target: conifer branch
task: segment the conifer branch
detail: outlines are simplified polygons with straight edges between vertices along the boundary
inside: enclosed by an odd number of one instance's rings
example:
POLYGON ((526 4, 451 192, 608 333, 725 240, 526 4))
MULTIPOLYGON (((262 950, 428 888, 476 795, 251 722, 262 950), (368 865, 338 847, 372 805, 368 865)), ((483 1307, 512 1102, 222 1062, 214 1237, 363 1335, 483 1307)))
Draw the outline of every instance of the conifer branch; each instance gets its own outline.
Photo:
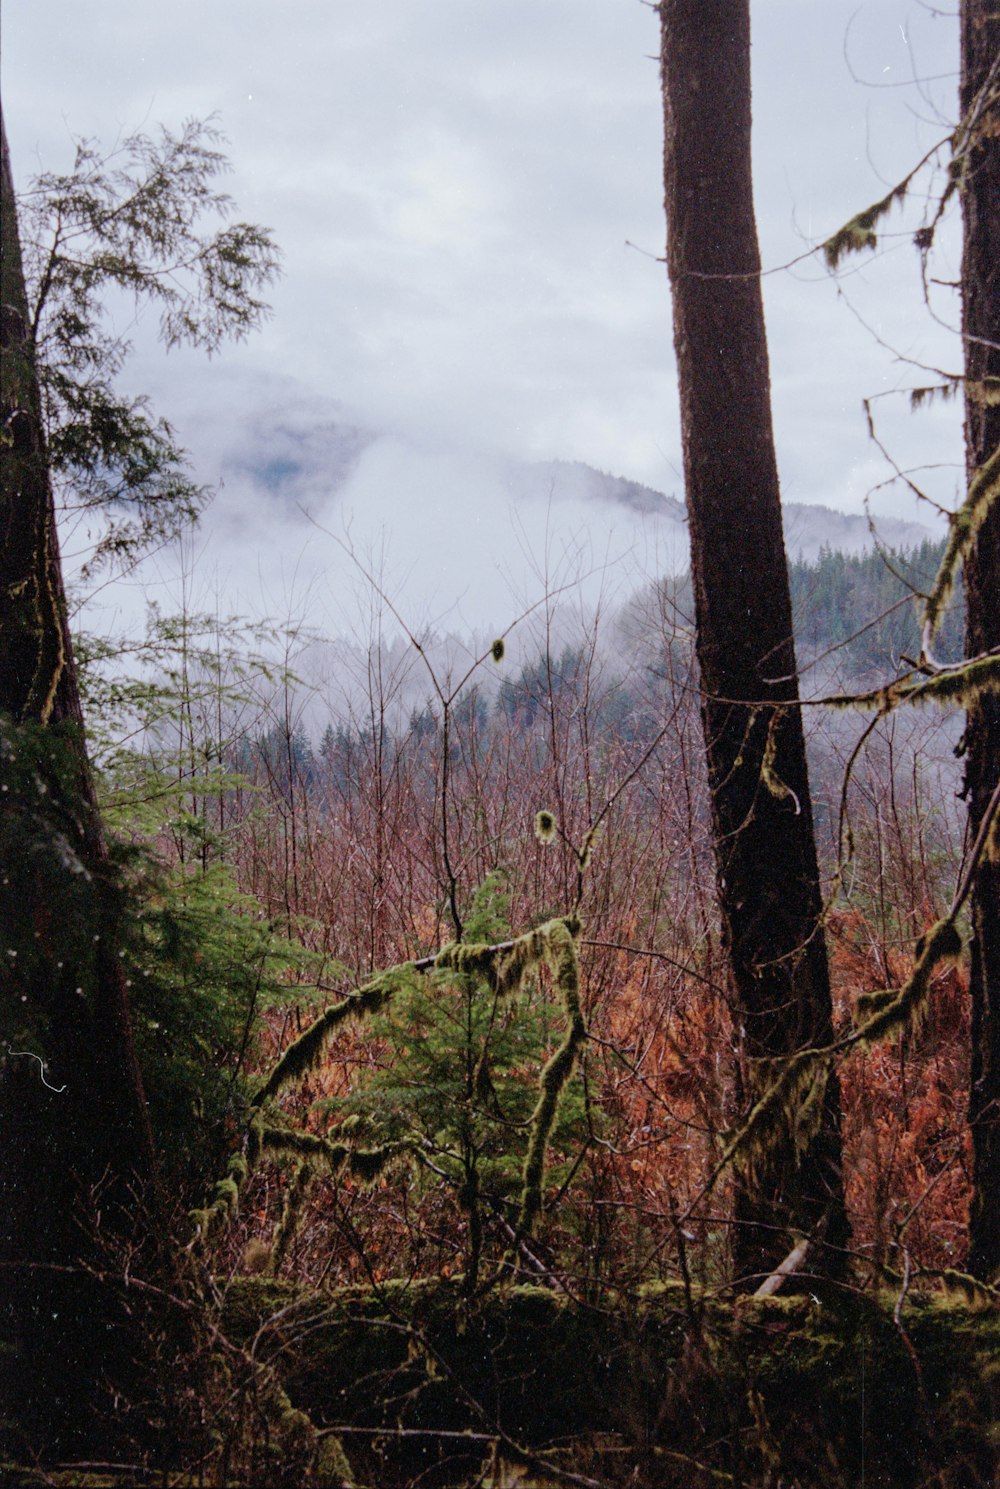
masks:
POLYGON ((520 936, 496 943, 450 943, 433 955, 385 969, 356 992, 346 994, 328 1008, 285 1050, 251 1101, 242 1151, 234 1155, 208 1206, 191 1213, 196 1228, 193 1244, 205 1241, 213 1230, 236 1215, 241 1185, 265 1154, 296 1156, 300 1161, 284 1213, 275 1231, 272 1246, 272 1265, 277 1268, 294 1227, 296 1207, 305 1193, 312 1165, 319 1161, 331 1174, 346 1169, 364 1183, 372 1183, 390 1162, 404 1156, 422 1157, 410 1140, 388 1142, 376 1148, 362 1149, 332 1141, 303 1129, 269 1125, 262 1114, 265 1103, 316 1066, 331 1035, 349 1019, 377 1013, 394 995, 411 985, 414 975, 435 970, 481 976, 501 999, 515 995, 529 973, 547 961, 569 1022, 564 1040, 542 1069, 524 1168, 519 1219, 515 1231, 515 1248, 529 1235, 541 1205, 541 1187, 547 1148, 562 1094, 587 1031, 580 1003, 578 948, 580 924, 576 913, 550 921, 520 936))

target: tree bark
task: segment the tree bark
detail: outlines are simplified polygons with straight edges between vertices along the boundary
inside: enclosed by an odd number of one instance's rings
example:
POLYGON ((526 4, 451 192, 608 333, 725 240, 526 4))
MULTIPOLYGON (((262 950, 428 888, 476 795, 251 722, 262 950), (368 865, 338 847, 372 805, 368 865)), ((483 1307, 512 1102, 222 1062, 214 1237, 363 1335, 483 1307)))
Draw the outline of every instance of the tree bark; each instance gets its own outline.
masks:
MULTIPOLYGON (((752 1100, 769 1082, 759 1063, 832 1038, 832 1016, 818 871, 797 683, 789 591, 770 403, 770 386, 751 175, 749 0, 663 0, 661 69, 665 122, 665 202, 668 234, 667 265, 672 294, 704 729, 710 787, 719 897, 745 1097, 752 1100)), ((823 1096, 820 1128, 797 1156, 793 1112, 781 1138, 762 1159, 752 1180, 736 1174, 733 1253, 738 1274, 770 1276, 788 1252, 788 1230, 826 1235, 819 1265, 836 1272, 847 1233, 840 1162, 839 1089, 833 1076, 823 1096)))
POLYGON ((0 411, 3 445, 0 466, 0 726, 5 780, 31 780, 32 792, 4 796, 3 862, 0 866, 0 920, 4 933, 0 983, 6 1048, 0 1070, 0 1293, 3 1299, 3 1343, 16 1357, 4 1359, 5 1417, 18 1425, 11 1444, 20 1452, 26 1444, 48 1457, 94 1439, 103 1375, 113 1379, 125 1345, 125 1320, 92 1279, 148 1234, 154 1179, 153 1143, 132 1035, 120 939, 123 893, 108 853, 84 742, 83 720, 68 621, 7 142, 0 111, 2 150, 0 321, 0 411), (55 845, 55 862, 66 861, 61 883, 42 871, 39 844, 55 845))
MULTIPOLYGON (((963 0, 960 11, 961 31, 960 109, 963 121, 975 120, 962 180, 963 240, 962 283, 962 328, 966 376, 965 417, 966 463, 968 481, 1000 445, 1000 282, 1000 15, 995 0, 963 0), (994 400, 992 406, 984 395, 989 388, 994 400)), ((970 985, 972 1020, 972 1060, 969 1111, 973 1150, 973 1182, 968 1269, 984 1281, 1000 1277, 1000 863, 986 853, 976 874, 971 899, 972 931, 970 985)), ((965 560, 966 646, 969 657, 1000 648, 1000 501, 995 501, 965 560)), ((986 693, 968 710, 965 734, 965 784, 971 835, 975 836, 1000 776, 1000 697, 986 693)))

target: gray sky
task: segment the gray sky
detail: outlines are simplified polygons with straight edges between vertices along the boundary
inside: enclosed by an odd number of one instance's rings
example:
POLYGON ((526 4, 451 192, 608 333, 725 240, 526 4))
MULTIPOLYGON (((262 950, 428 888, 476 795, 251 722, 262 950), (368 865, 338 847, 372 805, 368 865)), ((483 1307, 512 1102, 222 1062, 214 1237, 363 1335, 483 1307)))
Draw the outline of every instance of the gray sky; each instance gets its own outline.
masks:
MULTIPOLYGON (((69 164, 76 134, 109 142, 133 129, 216 112, 229 138, 238 215, 271 226, 286 258, 270 324, 247 344, 207 364, 186 353, 164 357, 141 329, 130 382, 175 422, 203 478, 227 481, 198 560, 230 576, 256 570, 265 592, 319 579, 340 560, 296 511, 302 498, 325 527, 350 528, 360 547, 386 541, 388 572, 420 603, 436 616, 464 593, 460 620, 477 623, 503 607, 496 566, 521 585, 545 532, 562 556, 593 526, 591 560, 636 541, 633 529, 612 536, 575 502, 511 506, 504 475, 510 461, 578 460, 680 495, 679 433, 663 243, 656 14, 639 0, 179 0, 169 6, 144 0, 6 0, 2 91, 16 176, 69 164), (312 450, 302 484, 278 504, 242 467, 293 437, 312 450), (323 489, 324 439, 333 451, 341 424, 380 434, 345 487, 323 489)), ((759 227, 765 266, 787 262, 880 194, 946 131, 954 110, 957 24, 916 0, 754 0, 755 164, 759 227), (914 75, 939 79, 918 90, 914 75)), ((785 499, 853 510, 889 472, 866 436, 860 399, 924 380, 877 343, 858 318, 905 356, 955 368, 960 356, 946 290, 931 317, 921 302, 916 259, 894 220, 879 257, 853 265, 837 287, 815 261, 765 279, 779 456, 785 499)), ((902 399, 883 399, 883 429, 901 465, 937 464, 930 489, 949 502, 957 492, 961 421, 954 405, 911 416, 902 399)), ((958 277, 954 232, 934 271, 943 279, 958 277)), ((882 509, 915 517, 912 503, 889 494, 882 509)))

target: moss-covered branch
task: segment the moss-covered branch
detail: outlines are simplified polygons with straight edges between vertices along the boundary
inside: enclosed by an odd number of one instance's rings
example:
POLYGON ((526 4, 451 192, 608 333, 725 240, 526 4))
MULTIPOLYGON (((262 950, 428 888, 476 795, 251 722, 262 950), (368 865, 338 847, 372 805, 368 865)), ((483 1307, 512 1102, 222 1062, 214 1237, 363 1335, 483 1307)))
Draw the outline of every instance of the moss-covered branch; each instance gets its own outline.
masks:
POLYGON ((912 1031, 921 1023, 926 1011, 931 981, 944 965, 957 959, 962 952, 962 940, 951 917, 937 922, 918 942, 913 970, 902 988, 895 992, 889 991, 864 994, 858 999, 855 1012, 857 1030, 843 1042, 847 1048, 857 1044, 868 1046, 887 1037, 912 1031))
POLYGON ((790 1128, 795 1132, 797 1154, 805 1150, 818 1127, 827 1077, 836 1060, 857 1047, 867 1047, 886 1038, 903 1035, 918 1027, 926 1011, 932 980, 941 969, 961 954, 963 944, 954 922, 960 903, 921 938, 917 945, 913 970, 901 988, 865 995, 857 1001, 855 1030, 823 1046, 804 1049, 785 1059, 758 1064, 758 1083, 767 1084, 744 1123, 730 1134, 723 1153, 706 1182, 685 1213, 690 1216, 730 1165, 738 1165, 751 1176, 776 1140, 790 1128))
POLYGON ((586 1030, 580 1002, 578 949, 579 919, 575 915, 554 919, 517 938, 497 943, 449 944, 434 956, 392 967, 376 975, 364 987, 332 1004, 287 1048, 253 1097, 242 1152, 234 1157, 206 1207, 191 1214, 200 1241, 235 1215, 243 1182, 264 1156, 288 1155, 299 1159, 298 1178, 290 1190, 286 1211, 275 1232, 274 1252, 282 1254, 294 1226, 297 1203, 288 1209, 293 1197, 305 1192, 309 1172, 317 1164, 333 1174, 345 1169, 362 1182, 372 1183, 390 1162, 414 1152, 412 1142, 394 1141, 364 1150, 296 1127, 271 1124, 265 1118, 265 1104, 318 1065, 329 1038, 348 1020, 376 1014, 395 994, 411 987, 417 974, 431 970, 483 977, 499 997, 514 997, 529 975, 547 962, 568 1021, 564 1040, 542 1069, 525 1164, 517 1236, 528 1236, 541 1206, 541 1188, 547 1148, 558 1111, 561 1094, 571 1074, 586 1030))
POLYGON ((821 249, 828 266, 833 269, 838 268, 843 258, 851 253, 876 249, 878 239, 874 228, 890 211, 895 204, 904 200, 915 177, 931 155, 926 155, 910 173, 890 189, 884 197, 858 213, 821 244, 821 249))
POLYGON ((378 1012, 399 988, 407 984, 415 973, 414 963, 404 963, 377 974, 368 984, 325 1010, 285 1051, 253 1099, 253 1107, 259 1107, 293 1081, 302 1077, 317 1065, 328 1040, 338 1028, 352 1018, 358 1018, 378 1012))
POLYGON ((519 1236, 529 1236, 542 1206, 541 1188, 547 1149, 562 1092, 573 1070, 579 1049, 586 1037, 586 1027, 580 1003, 579 968, 576 933, 567 921, 555 921, 542 928, 547 932, 546 952, 567 1019, 567 1028, 564 1040, 543 1068, 540 1080, 540 1095, 532 1117, 529 1145, 524 1164, 521 1202, 516 1228, 519 1236))
POLYGON ((953 588, 958 567, 974 541, 992 505, 1000 496, 1000 444, 973 476, 964 502, 949 518, 949 535, 935 581, 925 604, 924 617, 925 649, 936 633, 953 588))
POLYGON ((911 671, 883 687, 863 693, 830 695, 816 701, 821 705, 838 709, 852 709, 886 715, 902 704, 920 705, 926 703, 967 707, 982 694, 1000 692, 1000 653, 990 652, 960 663, 943 667, 928 676, 921 672, 911 671))

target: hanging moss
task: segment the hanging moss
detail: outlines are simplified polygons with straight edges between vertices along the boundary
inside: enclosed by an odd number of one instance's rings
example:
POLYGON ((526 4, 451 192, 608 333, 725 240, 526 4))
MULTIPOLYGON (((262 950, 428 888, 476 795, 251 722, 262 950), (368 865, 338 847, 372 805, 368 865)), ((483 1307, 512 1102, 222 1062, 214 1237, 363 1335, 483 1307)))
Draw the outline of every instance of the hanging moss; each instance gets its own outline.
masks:
POLYGON ((350 1174, 363 1184, 372 1185, 392 1162, 404 1157, 409 1157, 412 1151, 412 1145, 405 1142, 389 1142, 374 1148, 354 1149, 349 1153, 348 1165, 350 1174))
POLYGON ((398 989, 409 984, 416 973, 413 963, 404 963, 380 973, 356 993, 351 994, 326 1010, 287 1048, 254 1098, 254 1106, 260 1106, 291 1082, 301 1077, 316 1066, 329 1039, 338 1028, 352 1018, 359 1018, 378 1011, 398 989))
POLYGON ((972 1310, 989 1309, 1000 1309, 1000 1288, 988 1284, 958 1270, 948 1269, 938 1274, 946 1294, 972 1310))
POLYGON ((321 1164, 331 1173, 337 1173, 346 1167, 351 1174, 364 1182, 371 1182, 395 1159, 409 1155, 413 1145, 403 1141, 390 1142, 368 1149, 355 1148, 345 1144, 332 1142, 318 1135, 296 1128, 265 1127, 263 1131, 263 1150, 274 1157, 283 1154, 300 1156, 303 1160, 321 1164))
POLYGON ((273 1277, 279 1274, 292 1240, 297 1230, 305 1199, 314 1173, 308 1159, 302 1159, 297 1165, 292 1179, 287 1188, 282 1213, 273 1230, 270 1259, 268 1270, 273 1277))
POLYGON ((912 1031, 918 1026, 926 1010, 931 982, 938 970, 961 955, 962 940, 951 918, 938 921, 917 944, 914 968, 902 989, 863 995, 855 1007, 855 1032, 826 1046, 804 1049, 787 1058, 756 1062, 756 1086, 767 1085, 744 1123, 730 1135, 716 1169, 715 1178, 730 1164, 737 1164, 754 1179, 772 1146, 791 1129, 795 1133, 796 1152, 801 1156, 815 1135, 821 1118, 826 1083, 834 1061, 851 1047, 866 1047, 883 1039, 912 1031))
POLYGON ((857 1023, 856 1042, 867 1045, 890 1036, 910 1032, 918 1027, 926 1011, 931 980, 944 964, 952 962, 962 954, 962 940, 952 920, 945 919, 936 923, 918 942, 915 964, 909 978, 900 990, 887 998, 884 992, 864 995, 858 999, 855 1016, 857 1023))
POLYGON ((453 942, 446 944, 438 953, 434 961, 435 968, 442 970, 449 970, 472 976, 491 978, 497 961, 496 947, 482 944, 453 942))
POLYGON ((1000 815, 994 817, 990 825, 984 848, 984 855, 987 861, 995 864, 1000 863, 1000 815))
POLYGON ((931 703, 967 708, 986 692, 1000 692, 1000 655, 989 654, 961 663, 947 666, 929 677, 912 671, 891 683, 865 693, 831 695, 818 700, 823 706, 887 714, 903 703, 916 705, 931 703))
POLYGON ((801 809, 798 797, 793 789, 780 778, 775 768, 777 755, 778 736, 783 710, 775 709, 771 714, 761 767, 761 777, 765 786, 772 796, 779 800, 788 800, 793 801, 797 815, 801 809))
POLYGON ((574 1067, 579 1049, 586 1037, 586 1026, 581 1009, 579 991, 579 966, 575 933, 569 921, 559 920, 540 928, 546 932, 546 954, 552 968, 555 983, 562 1000, 568 1023, 565 1039, 543 1068, 540 1079, 540 1095, 532 1117, 529 1141, 524 1167, 521 1201, 516 1229, 520 1236, 529 1237, 542 1206, 542 1182, 548 1143, 555 1120, 561 1095, 574 1067))
POLYGON ((247 1158, 241 1153, 236 1153, 231 1158, 228 1165, 228 1173, 239 1189, 248 1177, 249 1167, 247 1158))
POLYGON ((236 1215, 239 1204, 239 1186, 233 1175, 228 1175, 216 1183, 211 1201, 206 1207, 189 1212, 189 1217, 194 1228, 194 1238, 197 1243, 205 1243, 213 1233, 232 1220, 236 1215))
POLYGON ((348 1150, 332 1144, 322 1137, 302 1129, 270 1126, 264 1125, 261 1131, 261 1149, 270 1156, 295 1155, 326 1161, 332 1167, 345 1157, 348 1150))
MULTIPOLYGON (((911 411, 916 411, 926 403, 932 403, 936 400, 949 401, 956 398, 963 384, 961 376, 953 376, 946 382, 939 384, 921 386, 912 388, 909 393, 911 411)), ((970 384, 966 384, 967 395, 970 384)))
POLYGON ((546 958, 553 937, 561 927, 575 934, 576 921, 571 918, 551 920, 511 941, 499 945, 483 944, 450 943, 441 949, 434 961, 435 969, 454 971, 485 978, 499 997, 509 997, 516 993, 529 972, 537 969, 546 958))
POLYGON ((556 819, 550 811, 543 809, 536 813, 534 821, 534 833, 538 842, 544 846, 549 844, 554 838, 556 831, 556 819))
POLYGON ((276 1228, 272 1245, 272 1255, 280 1236, 286 1236, 281 1249, 282 1256, 294 1230, 298 1212, 315 1168, 319 1165, 334 1174, 346 1169, 363 1184, 371 1184, 391 1162, 411 1155, 412 1143, 390 1142, 375 1148, 361 1149, 334 1142, 302 1129, 266 1125, 258 1112, 249 1125, 246 1152, 234 1155, 228 1166, 227 1176, 216 1185, 211 1203, 207 1207, 190 1212, 197 1239, 203 1241, 234 1217, 238 1207, 239 1191, 249 1174, 265 1155, 273 1157, 293 1156, 299 1159, 295 1180, 289 1190, 283 1215, 276 1228))
MULTIPOLYGON (((281 1267, 311 1173, 318 1164, 331 1174, 346 1170, 362 1184, 372 1184, 392 1161, 419 1156, 411 1139, 393 1140, 372 1148, 360 1148, 297 1128, 266 1122, 263 1104, 316 1065, 332 1032, 348 1019, 378 1012, 397 991, 412 990, 419 967, 408 962, 379 974, 357 993, 331 1006, 286 1050, 254 1097, 241 1154, 234 1156, 208 1207, 192 1212, 196 1241, 203 1243, 215 1229, 227 1223, 236 1212, 241 1184, 265 1156, 291 1155, 300 1160, 271 1246, 271 1268, 281 1267)), ((488 944, 450 943, 419 969, 483 977, 499 997, 512 998, 545 961, 549 966, 568 1023, 565 1038, 542 1069, 522 1175, 518 1233, 529 1235, 539 1213, 546 1154, 561 1098, 587 1031, 580 1004, 578 951, 579 919, 575 914, 551 920, 511 941, 488 944)), ((488 1071, 484 1065, 476 1077, 488 1085, 488 1071)))
POLYGON ((239 1200, 239 1186, 233 1177, 228 1175, 216 1184, 213 1209, 219 1208, 228 1217, 235 1215, 239 1200))
POLYGON ((248 1166, 252 1170, 259 1160, 263 1146, 265 1127, 263 1116, 259 1109, 253 1112, 247 1127, 245 1149, 248 1166))
POLYGON ((519 1235, 529 1235, 541 1209, 541 1188, 548 1143, 557 1114, 560 1096, 573 1070, 580 1045, 586 1037, 586 1026, 580 1006, 577 943, 579 920, 574 916, 551 920, 511 942, 500 946, 451 944, 438 953, 436 967, 485 976, 499 997, 510 997, 518 991, 526 975, 547 960, 552 970, 555 985, 568 1020, 567 1035, 541 1071, 539 1095, 531 1120, 529 1143, 522 1175, 522 1190, 517 1227, 519 1235))
POLYGON ((581 873, 589 867, 595 842, 600 828, 596 823, 588 830, 583 843, 577 855, 578 867, 581 873))
POLYGON ((512 946, 495 957, 489 971, 489 979, 498 996, 507 997, 515 995, 521 988, 526 978, 538 968, 545 958, 554 926, 560 922, 548 922, 542 926, 517 939, 512 946))
POLYGON ((822 1097, 833 1056, 833 1048, 808 1048, 782 1060, 756 1062, 756 1085, 767 1083, 766 1088, 753 1107, 745 1123, 729 1135, 718 1170, 734 1163, 751 1178, 756 1176, 772 1147, 792 1130, 795 1134, 797 1154, 801 1154, 815 1135, 815 1123, 821 1118, 823 1103, 822 1097))
POLYGON ((991 456, 973 475, 965 501, 949 518, 949 536, 936 579, 925 605, 924 620, 926 634, 930 639, 936 633, 953 588, 958 567, 974 540, 994 502, 1000 497, 1000 444, 991 456))
POLYGON ((829 267, 836 269, 844 257, 851 253, 875 249, 878 239, 874 230, 879 221, 886 216, 894 205, 904 199, 917 171, 913 171, 893 187, 884 197, 853 217, 820 246, 829 267))
POLYGON ((831 1066, 827 1061, 817 1062, 813 1080, 808 1086, 795 1114, 794 1130, 795 1150, 798 1155, 805 1153, 819 1133, 824 1115, 826 1090, 831 1066))

